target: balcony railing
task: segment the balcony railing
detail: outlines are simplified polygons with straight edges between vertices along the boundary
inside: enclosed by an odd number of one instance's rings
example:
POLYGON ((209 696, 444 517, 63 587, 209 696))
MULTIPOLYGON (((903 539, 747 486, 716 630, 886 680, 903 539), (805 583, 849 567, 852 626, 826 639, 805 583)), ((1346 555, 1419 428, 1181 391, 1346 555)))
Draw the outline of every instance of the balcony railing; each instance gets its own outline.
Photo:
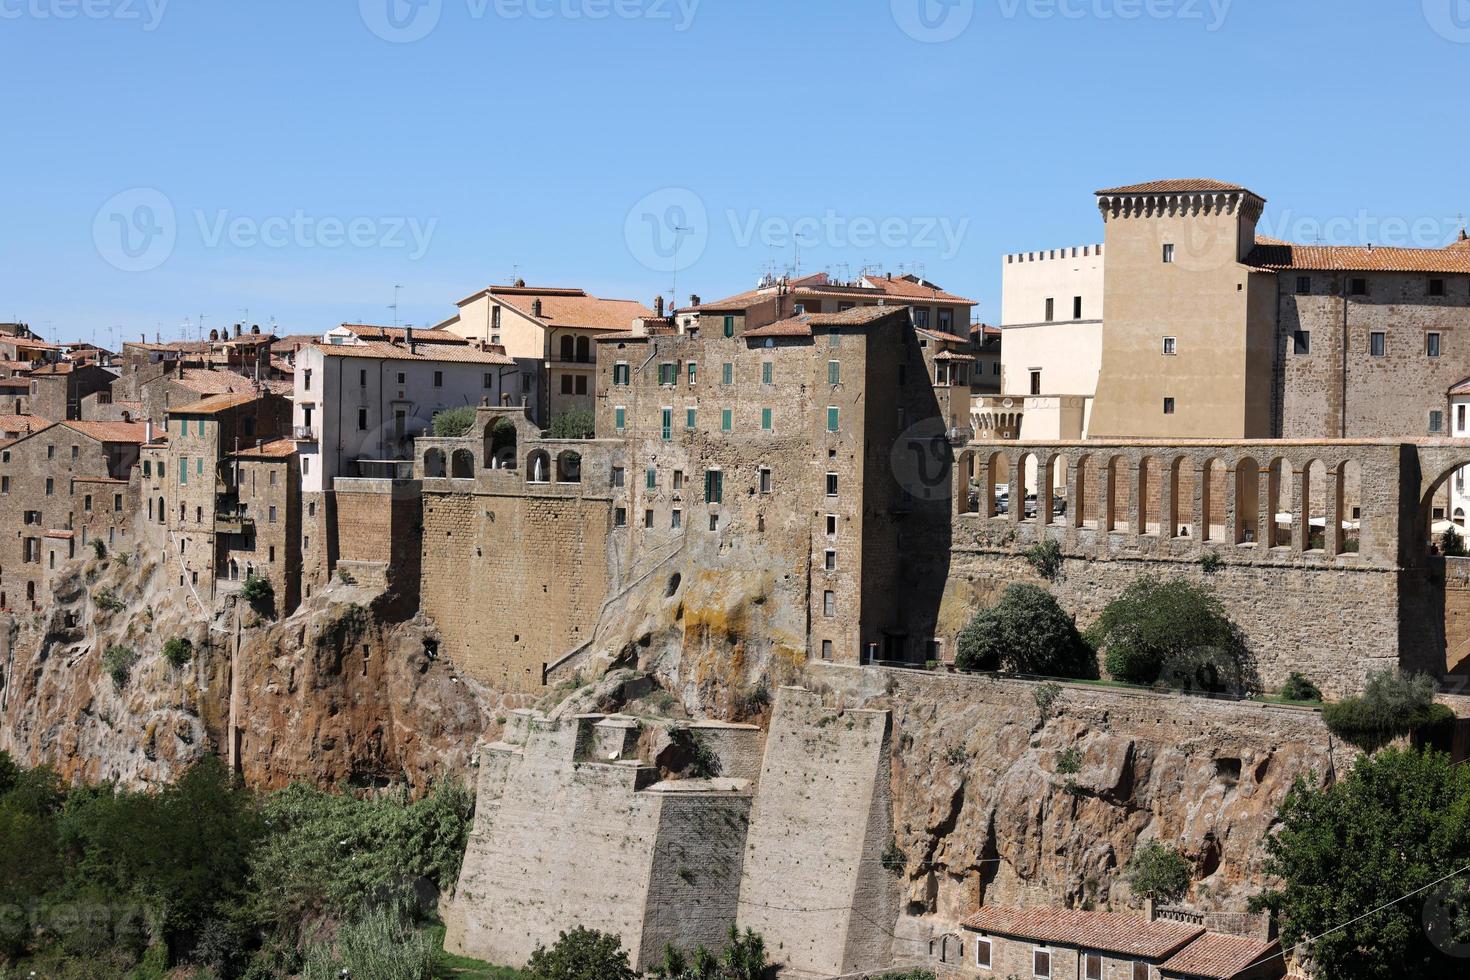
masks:
POLYGON ((223 534, 246 534, 253 533, 255 528, 255 520, 242 513, 218 513, 215 519, 215 532, 223 534))
POLYGON ((293 438, 296 441, 313 442, 317 441, 312 427, 302 426, 293 427, 293 438))
POLYGON ((356 477, 360 479, 391 480, 413 480, 414 464, 411 460, 405 461, 357 459, 355 463, 356 477))

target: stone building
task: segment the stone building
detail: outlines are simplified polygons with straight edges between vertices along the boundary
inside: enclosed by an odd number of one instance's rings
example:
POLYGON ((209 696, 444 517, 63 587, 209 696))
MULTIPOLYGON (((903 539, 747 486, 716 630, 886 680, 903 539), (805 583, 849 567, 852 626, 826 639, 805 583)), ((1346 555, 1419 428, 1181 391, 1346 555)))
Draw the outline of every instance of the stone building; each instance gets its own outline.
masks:
POLYGON ((82 407, 84 399, 109 391, 118 376, 109 370, 94 364, 62 362, 55 362, 36 368, 27 374, 30 381, 30 410, 38 414, 59 420, 83 418, 82 407))
POLYGON ((459 301, 457 314, 435 327, 501 349, 514 360, 521 373, 519 391, 512 385, 505 390, 517 404, 529 404, 533 420, 545 427, 570 410, 592 411, 597 371, 595 342, 600 335, 628 331, 637 319, 655 316, 654 311, 635 301, 597 298, 580 289, 527 286, 522 279, 510 286, 491 286, 459 301))
POLYGON ((1027 977, 1044 980, 1172 980, 1176 978, 1275 980, 1286 974, 1279 944, 1262 940, 1207 932, 1203 926, 1111 912, 1038 908, 1019 909, 988 906, 964 921, 961 931, 935 940, 933 953, 938 980, 971 980, 978 977, 1027 977))
POLYGON ((0 542, 0 608, 32 608, 41 601, 56 569, 99 539, 110 549, 129 548, 138 496, 132 473, 147 429, 142 423, 104 423, 71 420, 59 422, 23 436, 0 449, 0 520, 15 532, 0 542))
POLYGON ((302 500, 296 442, 289 439, 275 439, 231 453, 222 469, 223 485, 215 518, 220 553, 216 559, 221 579, 218 588, 237 589, 252 575, 270 582, 279 612, 289 614, 301 602, 303 585, 301 544, 303 539, 302 500))

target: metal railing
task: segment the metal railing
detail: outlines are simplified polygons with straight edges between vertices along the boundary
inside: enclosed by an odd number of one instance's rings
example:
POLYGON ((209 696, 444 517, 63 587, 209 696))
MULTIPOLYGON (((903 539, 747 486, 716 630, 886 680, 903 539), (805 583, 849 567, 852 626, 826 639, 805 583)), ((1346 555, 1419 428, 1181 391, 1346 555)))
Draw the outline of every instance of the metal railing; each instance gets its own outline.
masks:
POLYGON ((414 463, 410 460, 381 460, 357 459, 354 464, 357 479, 393 480, 412 480, 414 476, 414 463))

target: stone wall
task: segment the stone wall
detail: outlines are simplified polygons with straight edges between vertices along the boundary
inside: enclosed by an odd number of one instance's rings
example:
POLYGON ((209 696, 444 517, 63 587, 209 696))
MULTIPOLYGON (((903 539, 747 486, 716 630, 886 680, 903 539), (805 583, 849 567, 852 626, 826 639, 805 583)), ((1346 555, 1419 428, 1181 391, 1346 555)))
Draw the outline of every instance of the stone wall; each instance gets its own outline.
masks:
POLYGON ((894 879, 882 867, 883 852, 892 842, 888 762, 890 754, 887 711, 840 710, 824 704, 820 697, 797 688, 783 688, 779 693, 752 817, 742 882, 739 926, 762 933, 774 962, 799 971, 832 975, 886 966, 891 959, 890 932, 898 908, 894 879))

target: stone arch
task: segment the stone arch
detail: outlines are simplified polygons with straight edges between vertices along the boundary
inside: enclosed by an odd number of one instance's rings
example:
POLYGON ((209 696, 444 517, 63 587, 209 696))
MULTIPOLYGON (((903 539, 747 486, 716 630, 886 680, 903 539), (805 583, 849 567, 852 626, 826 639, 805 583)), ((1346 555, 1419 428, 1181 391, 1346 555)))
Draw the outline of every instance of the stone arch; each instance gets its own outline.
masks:
POLYGON ((531 483, 548 483, 551 479, 551 460, 549 454, 544 450, 538 449, 529 454, 526 464, 525 475, 526 480, 531 483))
POLYGON ((1045 483, 1045 497, 1046 517, 1043 523, 1066 525, 1070 508, 1069 494, 1073 473, 1073 469, 1070 457, 1063 453, 1053 453, 1048 461, 1049 478, 1045 483))
POLYGON ((475 463, 474 455, 471 450, 462 448, 454 451, 451 458, 451 476, 456 479, 469 479, 474 477, 475 463))
POLYGON ((1176 456, 1170 461, 1166 478, 1170 491, 1170 503, 1165 509, 1164 517, 1170 524, 1169 536, 1184 538, 1198 533, 1194 530, 1195 520, 1194 510, 1195 490, 1198 481, 1193 459, 1187 456, 1176 456))
POLYGON ((1227 531, 1228 469, 1224 461, 1216 457, 1209 457, 1201 464, 1197 472, 1200 484, 1199 493, 1200 504, 1199 537, 1200 541, 1219 542, 1225 539, 1227 531))
POLYGON ((1172 536, 1172 520, 1166 521, 1163 516, 1163 509, 1167 496, 1165 488, 1164 470, 1157 457, 1146 455, 1139 459, 1135 483, 1135 499, 1134 508, 1137 530, 1140 535, 1172 536))
POLYGON ((1327 551, 1327 537, 1332 536, 1335 542, 1340 536, 1340 530, 1334 534, 1331 527, 1333 520, 1331 515, 1328 467, 1321 459, 1312 459, 1303 464, 1300 477, 1300 495, 1302 550, 1307 551, 1327 551))
POLYGON ((1028 518, 1027 510, 1031 507, 1030 496, 1035 495, 1035 517, 1042 515, 1042 486, 1046 468, 1040 455, 1031 451, 1022 451, 1015 460, 1010 500, 1014 515, 1020 521, 1028 518))
POLYGON ((1106 465, 1106 478, 1102 492, 1103 499, 1100 508, 1103 528, 1110 532, 1129 532, 1133 524, 1127 519, 1129 498, 1128 479, 1130 462, 1126 456, 1117 453, 1109 458, 1106 465))
POLYGON ((1070 525, 1076 528, 1096 529, 1098 524, 1096 502, 1091 496, 1096 477, 1096 468, 1093 458, 1085 453, 1079 453, 1072 468, 1067 504, 1071 514, 1070 525))
POLYGON ((488 423, 483 434, 483 449, 485 466, 495 469, 513 469, 517 466, 518 454, 517 446, 518 433, 514 423, 508 416, 499 416, 488 423))
POLYGON ((1266 475, 1266 498, 1267 504, 1262 523, 1268 533, 1265 542, 1267 548, 1292 547, 1297 530, 1294 515, 1294 505, 1296 473, 1292 461, 1284 457, 1277 457, 1268 464, 1266 475))
POLYGON ((1236 461, 1234 488, 1235 519, 1234 540, 1236 544, 1253 544, 1260 540, 1260 524, 1261 470, 1258 462, 1252 456, 1242 456, 1236 461))
POLYGON ((576 360, 581 363, 590 362, 591 358, 590 341, 587 336, 579 336, 576 338, 575 349, 576 360))
POLYGON ((982 468, 982 475, 980 483, 980 513, 983 517, 990 518, 999 516, 998 498, 998 488, 1004 483, 1010 493, 1010 463, 1005 453, 998 451, 991 453, 982 468))
POLYGON ((425 478, 444 478, 447 472, 445 454, 443 450, 438 448, 430 448, 425 452, 423 460, 423 470, 425 478))
POLYGON ((1346 460, 1337 465, 1335 494, 1336 500, 1336 554, 1355 554, 1361 551, 1365 538, 1365 513, 1362 497, 1362 465, 1354 460, 1346 460))
POLYGON ((954 501, 957 515, 974 514, 980 512, 981 492, 977 485, 976 465, 978 457, 974 451, 963 451, 960 455, 955 468, 955 482, 954 501))
POLYGON ((557 482, 574 484, 582 482, 582 458, 580 454, 572 450, 565 450, 557 458, 557 482))
POLYGON ((564 362, 573 362, 575 359, 575 338, 569 334, 565 334, 560 339, 559 347, 560 359, 564 362))

